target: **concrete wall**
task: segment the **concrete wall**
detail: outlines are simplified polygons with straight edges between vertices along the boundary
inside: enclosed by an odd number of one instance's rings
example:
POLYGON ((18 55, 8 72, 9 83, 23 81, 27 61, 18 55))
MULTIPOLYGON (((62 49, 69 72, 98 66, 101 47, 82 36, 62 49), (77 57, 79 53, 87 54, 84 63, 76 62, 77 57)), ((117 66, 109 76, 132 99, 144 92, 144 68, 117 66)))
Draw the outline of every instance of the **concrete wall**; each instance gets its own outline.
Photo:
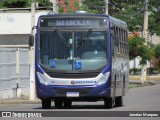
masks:
POLYGON ((0 99, 3 98, 9 98, 24 97, 28 97, 29 95, 29 51, 28 49, 16 48, 0 48, 0 99))
MULTIPOLYGON (((14 12, 16 13, 10 12, 11 13, 7 12, 0 13, 0 34, 30 34, 31 32, 31 14, 29 11, 28 13, 21 11, 17 12, 14 12)), ((37 12, 36 15, 35 19, 35 23, 36 25, 39 16, 41 15, 48 14, 48 11, 44 11, 40 12, 37 12)))
POLYGON ((0 34, 0 46, 3 45, 28 45, 29 35, 30 34, 2 34, 4 35, 0 34))

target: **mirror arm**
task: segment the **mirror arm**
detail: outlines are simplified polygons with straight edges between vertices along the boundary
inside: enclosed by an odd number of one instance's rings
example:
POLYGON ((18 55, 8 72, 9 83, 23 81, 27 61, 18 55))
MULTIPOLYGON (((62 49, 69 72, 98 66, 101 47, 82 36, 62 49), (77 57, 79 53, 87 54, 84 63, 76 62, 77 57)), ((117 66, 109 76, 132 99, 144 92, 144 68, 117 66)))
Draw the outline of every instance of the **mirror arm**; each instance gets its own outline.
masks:
POLYGON ((33 30, 37 28, 37 26, 33 26, 31 32, 31 34, 33 34, 33 30))

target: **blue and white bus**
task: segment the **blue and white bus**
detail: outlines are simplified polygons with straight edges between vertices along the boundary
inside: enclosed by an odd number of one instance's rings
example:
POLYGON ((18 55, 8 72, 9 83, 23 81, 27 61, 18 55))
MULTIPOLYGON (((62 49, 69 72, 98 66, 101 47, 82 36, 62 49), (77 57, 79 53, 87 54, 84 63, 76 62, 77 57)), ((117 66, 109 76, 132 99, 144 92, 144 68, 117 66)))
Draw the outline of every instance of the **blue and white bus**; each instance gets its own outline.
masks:
MULTIPOLYGON (((88 102, 93 101, 104 101, 105 108, 113 108, 113 106, 123 106, 123 97, 128 89, 129 77, 129 65, 128 46, 128 42, 127 25, 125 22, 107 15, 99 14, 86 14, 88 13, 81 14, 76 13, 72 14, 63 14, 43 15, 39 17, 36 29, 37 29, 35 43, 35 66, 36 86, 37 94, 38 98, 42 100, 42 108, 51 108, 51 103, 53 100, 55 104, 55 108, 59 108, 63 107, 67 108, 71 107, 73 101, 84 101, 88 102)), ((31 47, 34 39, 30 39, 30 45, 31 47)), ((29 38, 33 38, 32 36, 29 38)))

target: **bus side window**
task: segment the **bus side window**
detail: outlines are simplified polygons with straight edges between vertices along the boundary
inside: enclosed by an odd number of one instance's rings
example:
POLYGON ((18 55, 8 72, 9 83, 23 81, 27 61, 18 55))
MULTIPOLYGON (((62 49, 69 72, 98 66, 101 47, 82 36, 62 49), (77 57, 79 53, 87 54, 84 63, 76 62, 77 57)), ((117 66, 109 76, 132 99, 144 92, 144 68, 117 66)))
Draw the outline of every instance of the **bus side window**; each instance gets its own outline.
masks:
POLYGON ((117 30, 115 26, 113 25, 111 32, 111 36, 112 44, 112 51, 113 55, 115 55, 117 51, 116 47, 118 46, 118 41, 117 30))
POLYGON ((115 54, 114 51, 115 39, 115 30, 114 25, 111 29, 111 42, 112 54, 114 55, 115 54))
POLYGON ((128 57, 129 52, 128 39, 128 31, 126 29, 125 33, 125 37, 126 47, 126 53, 128 57))
POLYGON ((116 27, 114 26, 113 25, 111 32, 111 36, 113 40, 114 44, 114 46, 118 46, 119 42, 118 44, 118 39, 117 32, 118 32, 116 27))

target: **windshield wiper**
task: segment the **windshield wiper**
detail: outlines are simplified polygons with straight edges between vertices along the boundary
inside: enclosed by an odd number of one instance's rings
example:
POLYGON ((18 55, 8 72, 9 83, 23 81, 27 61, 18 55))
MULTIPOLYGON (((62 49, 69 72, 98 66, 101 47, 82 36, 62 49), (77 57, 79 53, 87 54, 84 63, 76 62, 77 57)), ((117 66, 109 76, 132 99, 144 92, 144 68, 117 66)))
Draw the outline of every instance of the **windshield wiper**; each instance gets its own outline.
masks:
POLYGON ((70 47, 69 43, 67 43, 67 42, 61 33, 56 29, 55 31, 61 40, 65 43, 66 47, 70 47))
POLYGON ((91 33, 92 31, 92 29, 89 29, 85 35, 83 36, 82 40, 78 43, 77 48, 79 48, 82 44, 88 37, 91 33))

